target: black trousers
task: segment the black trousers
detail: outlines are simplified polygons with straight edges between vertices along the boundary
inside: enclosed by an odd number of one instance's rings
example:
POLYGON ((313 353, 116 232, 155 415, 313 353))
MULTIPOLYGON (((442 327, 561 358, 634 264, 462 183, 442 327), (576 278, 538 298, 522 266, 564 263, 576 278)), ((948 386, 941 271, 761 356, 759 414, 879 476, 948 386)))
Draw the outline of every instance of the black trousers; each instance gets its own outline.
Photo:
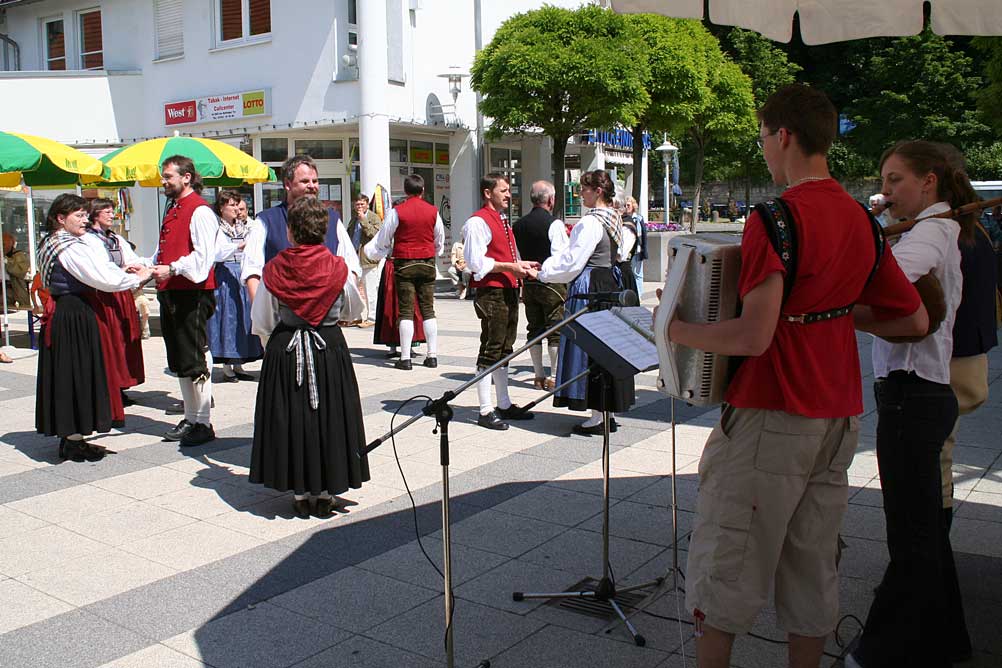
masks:
POLYGON ((163 290, 158 292, 162 333, 165 344, 169 369, 180 377, 196 379, 209 375, 206 356, 208 349, 207 322, 215 311, 215 296, 212 290, 163 290))
POLYGON ((878 410, 877 451, 890 560, 867 617, 857 656, 864 668, 921 667, 949 668, 951 650, 946 639, 948 624, 946 601, 947 576, 943 540, 947 536, 942 508, 940 451, 958 416, 958 404, 950 386, 927 381, 912 373, 896 371, 875 383, 875 392, 878 410))

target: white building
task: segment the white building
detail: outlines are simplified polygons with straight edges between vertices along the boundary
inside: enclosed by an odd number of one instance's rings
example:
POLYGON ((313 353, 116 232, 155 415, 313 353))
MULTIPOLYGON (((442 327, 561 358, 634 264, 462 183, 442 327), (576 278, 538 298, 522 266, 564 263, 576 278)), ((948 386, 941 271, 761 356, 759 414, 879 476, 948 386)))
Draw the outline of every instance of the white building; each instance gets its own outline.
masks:
MULTIPOLYGON (((0 0, 0 121, 0 129, 54 138, 100 156, 119 146, 175 132, 224 140, 276 167, 293 153, 308 153, 318 161, 323 200, 348 213, 353 187, 370 195, 377 182, 389 187, 394 196, 402 195, 403 176, 413 172, 424 176, 429 196, 446 220, 460 223, 480 206, 477 182, 483 170, 509 173, 516 196, 511 216, 530 209, 527 184, 538 178, 550 178, 550 141, 538 135, 516 136, 479 149, 476 99, 466 76, 450 80, 446 74, 468 74, 478 46, 489 42, 498 26, 510 15, 542 6, 542 0, 294 0, 0 0)), ((592 144, 582 137, 569 147, 568 172, 609 167, 628 188, 632 169, 628 149, 592 144)), ((134 188, 130 239, 148 253, 156 243, 160 207, 156 189, 134 188)), ((260 184, 243 189, 258 211, 282 197, 282 184, 260 184)), ((547 0, 551 4, 574 7, 589 0, 547 0)), ((5 227, 17 217, 9 195, 5 227)), ((44 192, 40 194, 39 214, 46 205, 44 192)))

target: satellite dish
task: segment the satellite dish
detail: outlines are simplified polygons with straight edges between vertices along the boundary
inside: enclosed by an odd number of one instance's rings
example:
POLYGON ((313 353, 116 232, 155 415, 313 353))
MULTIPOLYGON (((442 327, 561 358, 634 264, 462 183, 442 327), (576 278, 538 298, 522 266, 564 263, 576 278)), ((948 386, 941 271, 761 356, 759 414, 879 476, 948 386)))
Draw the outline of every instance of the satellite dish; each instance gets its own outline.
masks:
POLYGON ((440 100, 434 93, 429 93, 429 94, 426 100, 426 111, 425 111, 427 120, 434 125, 445 124, 445 118, 440 100))

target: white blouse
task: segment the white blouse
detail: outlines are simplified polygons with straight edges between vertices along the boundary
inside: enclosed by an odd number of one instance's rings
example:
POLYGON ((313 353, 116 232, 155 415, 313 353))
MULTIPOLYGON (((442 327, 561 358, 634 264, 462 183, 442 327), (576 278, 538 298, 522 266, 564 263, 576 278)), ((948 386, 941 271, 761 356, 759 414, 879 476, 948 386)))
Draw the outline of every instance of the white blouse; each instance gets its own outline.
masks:
MULTIPOLYGON (((79 281, 102 292, 116 292, 133 289, 139 286, 140 281, 137 275, 126 272, 109 259, 106 248, 100 240, 96 238, 92 241, 83 240, 83 243, 69 243, 58 257, 58 261, 66 271, 79 281)), ((88 232, 85 236, 91 236, 88 232)))
MULTIPOLYGON (((600 218, 587 214, 572 228, 568 246, 561 253, 553 255, 544 262, 538 274, 538 280, 550 283, 571 283, 582 271, 606 232, 600 218)), ((617 262, 625 260, 628 248, 625 243, 618 250, 617 262)))
MULTIPOLYGON (((928 381, 945 384, 950 383, 950 362, 952 355, 952 333, 956 312, 962 297, 961 255, 958 244, 960 226, 955 220, 932 218, 920 222, 902 236, 893 249, 893 255, 909 281, 913 282, 931 270, 942 286, 947 309, 945 318, 935 333, 916 343, 894 343, 875 337, 872 346, 872 359, 875 378, 881 378, 896 370, 912 372, 928 381)), ((947 202, 939 202, 926 208, 916 218, 949 211, 951 207, 947 202)))

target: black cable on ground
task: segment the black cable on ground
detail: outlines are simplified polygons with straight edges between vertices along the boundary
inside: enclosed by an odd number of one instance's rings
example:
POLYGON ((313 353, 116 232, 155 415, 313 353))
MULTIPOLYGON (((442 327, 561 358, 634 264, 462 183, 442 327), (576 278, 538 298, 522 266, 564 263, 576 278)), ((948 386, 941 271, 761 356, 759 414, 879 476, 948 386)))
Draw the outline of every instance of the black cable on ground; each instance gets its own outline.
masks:
MULTIPOLYGON (((402 478, 411 506, 415 532, 418 545, 420 550, 428 562, 444 582, 445 576, 426 550, 423 544, 420 531, 416 503, 414 499, 402 467, 395 443, 395 434, 393 434, 393 427, 394 421, 403 408, 409 403, 418 399, 426 399, 429 404, 434 400, 427 395, 416 395, 407 399, 394 411, 390 421, 391 444, 397 466, 402 478)), ((443 593, 451 601, 449 618, 446 624, 445 634, 443 638, 443 646, 447 645, 447 638, 452 627, 455 610, 455 598, 451 590, 443 593)), ((443 498, 442 503, 447 502, 443 498)))

